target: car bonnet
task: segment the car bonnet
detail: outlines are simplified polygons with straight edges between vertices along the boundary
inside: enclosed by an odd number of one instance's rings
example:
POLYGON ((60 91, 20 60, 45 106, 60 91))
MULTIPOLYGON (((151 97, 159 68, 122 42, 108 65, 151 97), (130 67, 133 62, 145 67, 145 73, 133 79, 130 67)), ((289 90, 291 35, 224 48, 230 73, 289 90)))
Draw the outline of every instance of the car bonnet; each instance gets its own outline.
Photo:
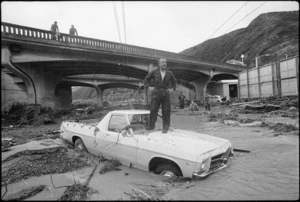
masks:
POLYGON ((187 159, 194 160, 199 154, 203 154, 217 149, 223 147, 226 145, 231 145, 229 140, 221 138, 185 130, 175 129, 174 130, 165 134, 162 134, 161 131, 156 131, 149 134, 147 143, 143 146, 151 149, 151 145, 155 145, 155 151, 169 155, 187 159))

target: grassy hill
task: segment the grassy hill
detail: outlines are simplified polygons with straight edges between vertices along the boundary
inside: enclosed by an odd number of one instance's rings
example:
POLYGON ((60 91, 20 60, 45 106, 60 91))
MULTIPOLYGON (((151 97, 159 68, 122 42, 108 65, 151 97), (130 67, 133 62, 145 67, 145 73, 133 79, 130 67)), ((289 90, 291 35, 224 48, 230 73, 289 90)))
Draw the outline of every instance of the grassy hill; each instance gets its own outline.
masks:
POLYGON ((270 57, 264 57, 260 58, 262 63, 266 63, 271 62, 276 59, 283 59, 286 54, 291 55, 298 54, 299 50, 299 11, 292 11, 290 12, 273 12, 262 14, 260 15, 251 22, 248 27, 236 30, 216 38, 211 39, 185 50, 180 53, 187 55, 199 57, 199 58, 214 61, 225 62, 232 59, 241 61, 241 55, 244 54, 244 63, 250 68, 255 66, 255 55, 274 54, 270 57))

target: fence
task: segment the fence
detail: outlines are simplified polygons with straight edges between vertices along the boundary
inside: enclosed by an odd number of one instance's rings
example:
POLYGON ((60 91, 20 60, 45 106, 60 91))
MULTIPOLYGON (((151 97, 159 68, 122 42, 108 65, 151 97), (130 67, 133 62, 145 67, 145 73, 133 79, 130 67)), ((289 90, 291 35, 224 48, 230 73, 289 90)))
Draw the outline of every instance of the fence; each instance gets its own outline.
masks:
POLYGON ((256 98, 274 96, 282 96, 299 95, 299 55, 294 56, 294 57, 279 61, 259 67, 240 72, 238 76, 238 98, 256 98))

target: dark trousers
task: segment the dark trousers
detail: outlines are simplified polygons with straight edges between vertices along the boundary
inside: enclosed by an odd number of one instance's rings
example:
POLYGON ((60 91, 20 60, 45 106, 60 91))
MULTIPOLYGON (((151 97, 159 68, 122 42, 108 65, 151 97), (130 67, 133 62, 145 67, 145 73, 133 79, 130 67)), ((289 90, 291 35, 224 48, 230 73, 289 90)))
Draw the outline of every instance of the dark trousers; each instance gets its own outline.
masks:
POLYGON ((206 103, 205 106, 206 111, 210 111, 210 104, 208 103, 206 103))
POLYGON ((62 37, 60 33, 52 32, 52 40, 62 40, 62 37))
POLYGON ((150 126, 151 128, 155 128, 155 124, 157 119, 158 113, 160 106, 161 103, 162 107, 162 112, 163 128, 164 130, 168 130, 170 125, 171 104, 170 92, 169 94, 168 90, 158 89, 160 90, 154 90, 152 93, 151 99, 150 114, 150 126))
POLYGON ((180 103, 180 109, 184 109, 184 104, 182 103, 180 103))

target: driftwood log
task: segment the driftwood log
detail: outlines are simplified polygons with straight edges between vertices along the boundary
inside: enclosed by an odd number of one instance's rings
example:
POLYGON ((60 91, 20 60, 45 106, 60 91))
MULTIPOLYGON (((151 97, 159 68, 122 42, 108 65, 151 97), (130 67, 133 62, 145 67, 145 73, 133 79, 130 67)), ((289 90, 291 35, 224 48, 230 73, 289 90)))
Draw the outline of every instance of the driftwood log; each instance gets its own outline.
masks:
POLYGON ((245 104, 244 109, 250 110, 261 111, 268 112, 272 111, 279 110, 282 108, 278 105, 264 104, 266 105, 261 105, 257 106, 253 105, 246 105, 245 104))

